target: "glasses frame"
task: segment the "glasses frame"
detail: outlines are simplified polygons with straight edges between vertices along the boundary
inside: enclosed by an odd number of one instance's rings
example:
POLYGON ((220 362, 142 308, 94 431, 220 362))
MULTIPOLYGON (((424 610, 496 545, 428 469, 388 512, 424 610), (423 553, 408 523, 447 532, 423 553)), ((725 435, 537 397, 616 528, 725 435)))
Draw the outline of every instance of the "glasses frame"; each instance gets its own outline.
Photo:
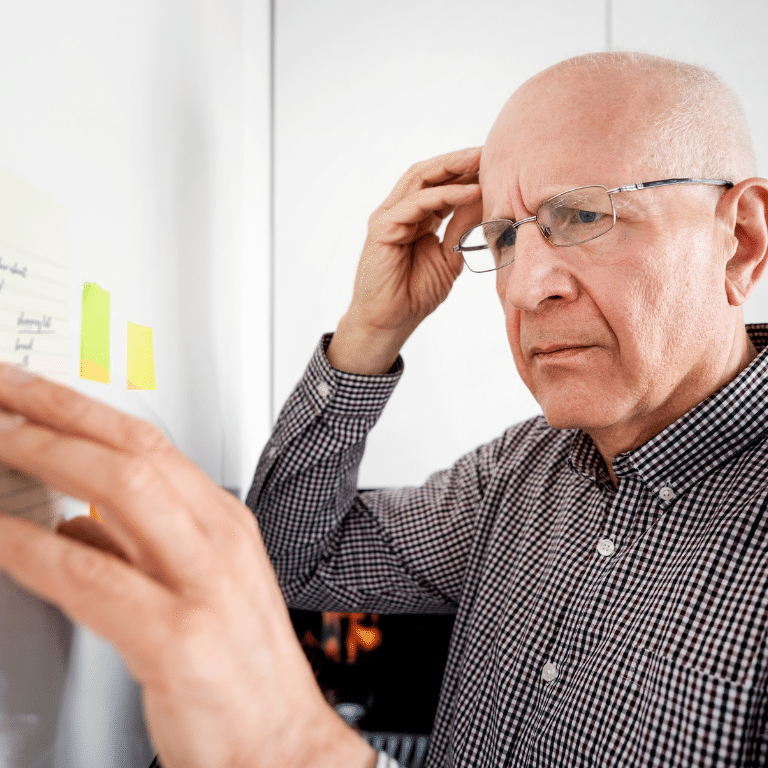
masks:
MULTIPOLYGON (((729 189, 735 185, 730 181, 714 179, 682 178, 671 178, 647 182, 641 182, 609 189, 603 185, 591 184, 570 189, 552 196, 541 203, 538 207, 535 215, 523 219, 516 222, 508 219, 498 219, 486 221, 476 225, 463 233, 458 243, 474 229, 489 224, 505 222, 511 225, 515 230, 522 224, 535 221, 539 230, 548 242, 555 247, 569 247, 581 244, 597 238, 605 234, 612 229, 616 222, 616 211, 613 202, 612 195, 621 192, 630 192, 648 188, 679 184, 704 184, 718 186, 725 186, 729 189), (554 243, 550 240, 551 230, 540 222, 538 218, 539 211, 552 200, 559 196, 590 187, 600 187, 605 190, 611 202, 613 220, 610 227, 603 232, 573 243, 562 244, 554 243)), ((489 245, 463 247, 458 244, 453 247, 453 251, 460 252, 468 269, 475 273, 493 272, 506 266, 514 261, 514 256, 507 262, 491 269, 481 270, 475 270, 470 267, 463 255, 465 251, 489 250, 489 245)))

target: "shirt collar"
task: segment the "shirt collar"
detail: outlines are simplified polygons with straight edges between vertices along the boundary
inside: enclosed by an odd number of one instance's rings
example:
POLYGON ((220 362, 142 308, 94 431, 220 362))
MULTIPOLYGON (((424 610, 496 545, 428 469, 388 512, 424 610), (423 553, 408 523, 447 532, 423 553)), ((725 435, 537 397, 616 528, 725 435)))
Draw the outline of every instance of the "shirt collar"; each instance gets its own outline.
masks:
MULTIPOLYGON (((747 332, 759 354, 734 380, 707 398, 637 449, 621 454, 614 459, 613 469, 618 478, 636 473, 664 505, 671 503, 690 486, 744 449, 768 430, 768 324, 747 325, 747 332)), ((576 435, 570 458, 571 467, 578 473, 606 483, 608 474, 599 452, 589 436, 580 431, 576 435)))

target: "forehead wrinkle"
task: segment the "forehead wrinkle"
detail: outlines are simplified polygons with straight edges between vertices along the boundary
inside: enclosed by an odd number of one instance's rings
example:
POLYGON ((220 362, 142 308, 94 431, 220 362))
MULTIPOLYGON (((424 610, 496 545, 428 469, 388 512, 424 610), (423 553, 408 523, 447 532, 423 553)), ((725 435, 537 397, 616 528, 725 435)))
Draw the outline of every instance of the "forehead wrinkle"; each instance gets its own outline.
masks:
POLYGON ((649 134, 654 134, 652 117, 664 103, 664 85, 656 78, 635 72, 604 72, 597 76, 577 68, 569 71, 545 72, 522 85, 508 101, 491 130, 482 158, 481 173, 484 197, 490 203, 493 217, 519 219, 532 214, 543 201, 557 194, 580 186, 599 185, 609 188, 664 177, 653 174, 653 163, 644 150, 649 134), (521 152, 514 137, 522 132, 527 152, 521 152), (490 185, 494 186, 501 173, 500 194, 492 195, 490 185), (602 86, 596 90, 584 87, 584 77, 588 75, 593 86, 602 86), (549 146, 560 147, 554 157, 547 150, 549 146), (616 162, 604 163, 606 157, 614 158, 616 162), (541 148, 539 157, 535 148, 541 148))
POLYGON ((516 220, 532 215, 536 208, 545 198, 539 199, 533 209, 530 208, 533 190, 540 189, 546 180, 546 170, 540 166, 533 167, 529 165, 521 170, 518 163, 511 164, 508 159, 501 156, 496 164, 491 157, 492 170, 485 173, 481 185, 485 205, 484 218, 504 218, 516 220))

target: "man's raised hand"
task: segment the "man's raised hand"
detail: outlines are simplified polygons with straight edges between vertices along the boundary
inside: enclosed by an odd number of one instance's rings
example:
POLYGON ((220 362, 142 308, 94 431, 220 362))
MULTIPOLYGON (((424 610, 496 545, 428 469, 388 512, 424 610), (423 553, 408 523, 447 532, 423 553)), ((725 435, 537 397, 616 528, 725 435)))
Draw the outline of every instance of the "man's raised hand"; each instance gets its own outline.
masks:
POLYGON ((402 346, 421 321, 444 301, 462 268, 462 257, 452 249, 464 231, 481 220, 481 194, 477 179, 481 148, 472 148, 439 156, 412 166, 369 220, 368 235, 358 268, 351 305, 339 324, 327 352, 329 361, 338 369, 358 373, 374 374, 386 372, 394 362, 402 346), (442 243, 435 233, 444 219, 451 214, 442 243))

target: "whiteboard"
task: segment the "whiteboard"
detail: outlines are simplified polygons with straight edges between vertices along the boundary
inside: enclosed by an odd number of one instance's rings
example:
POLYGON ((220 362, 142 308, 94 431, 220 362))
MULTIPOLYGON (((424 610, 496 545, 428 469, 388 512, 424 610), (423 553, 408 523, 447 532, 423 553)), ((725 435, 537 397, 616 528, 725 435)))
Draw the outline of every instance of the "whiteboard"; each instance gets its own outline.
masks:
MULTIPOLYGON (((7 332, 37 353, 54 326, 57 346, 46 372, 83 392, 155 424, 217 483, 243 495, 269 430, 268 391, 269 278, 265 245, 269 240, 269 2, 261 0, 80 0, 7 0, 0 4, 0 104, 0 181, 10 177, 60 210, 66 265, 54 276, 62 285, 61 311, 12 306, 8 286, 0 287, 0 321, 39 332, 34 338, 7 332), (96 285, 109 294, 109 382, 80 378, 84 285, 96 285), (129 390, 128 324, 152 330, 155 389, 129 390)), ((138 688, 112 646, 0 577, 0 768, 99 766, 147 768, 154 753, 143 722, 138 688)), ((88 506, 78 500, 56 499, 56 515, 87 514, 88 506)), ((0 284, 9 258, 0 241, 0 284)), ((35 219, 31 231, 44 235, 46 217, 35 219)), ((5 350, 5 359, 17 359, 24 349, 5 350)), ((38 353, 36 371, 47 365, 38 353)))

